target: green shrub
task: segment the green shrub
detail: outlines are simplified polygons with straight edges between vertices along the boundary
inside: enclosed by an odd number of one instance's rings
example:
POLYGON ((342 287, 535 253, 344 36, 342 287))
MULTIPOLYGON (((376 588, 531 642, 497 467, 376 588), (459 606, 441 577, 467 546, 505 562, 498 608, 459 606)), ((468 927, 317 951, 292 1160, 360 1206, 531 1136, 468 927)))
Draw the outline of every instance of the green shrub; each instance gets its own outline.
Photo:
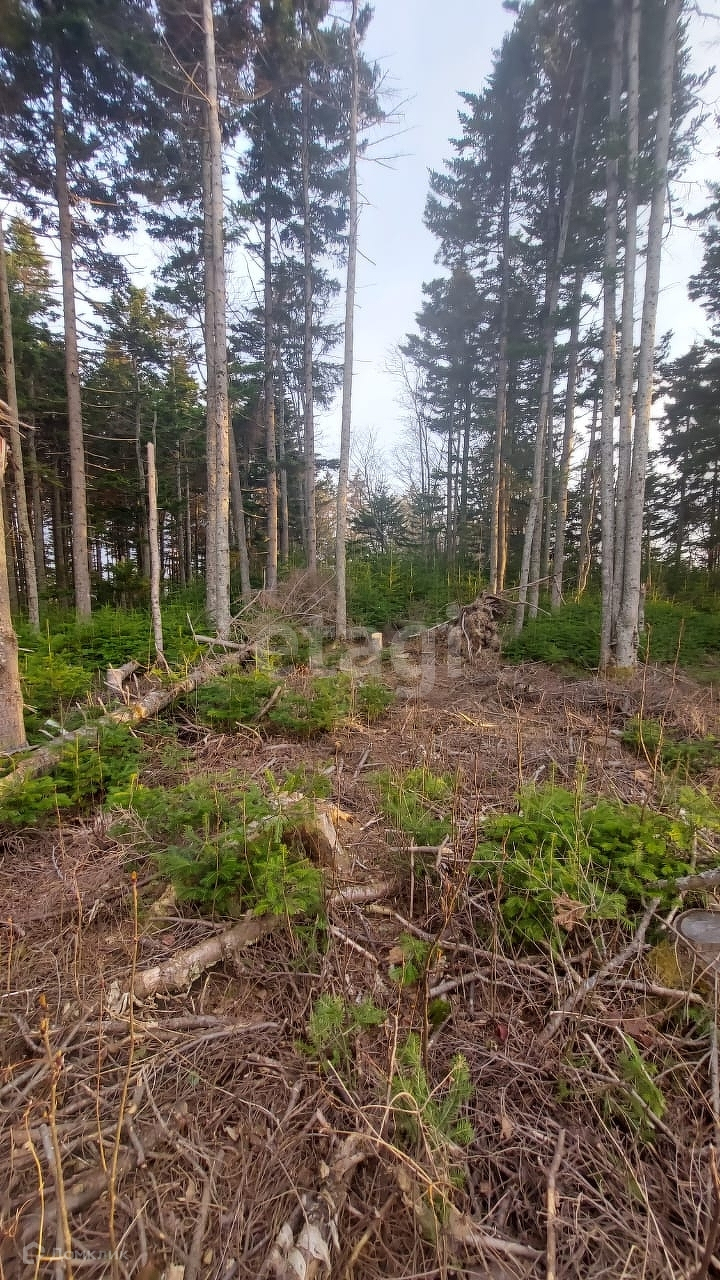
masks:
POLYGON ((473 1127, 463 1113, 473 1094, 473 1088, 467 1061, 461 1053, 454 1057, 447 1077, 442 1088, 431 1086, 426 1074, 419 1037, 414 1032, 398 1050, 398 1069, 392 1080, 392 1103, 396 1124, 401 1135, 414 1147, 435 1156, 443 1153, 447 1158, 451 1146, 467 1146, 474 1140, 473 1127))
POLYGON ((656 720, 634 717, 624 729, 622 741, 638 755, 647 759, 652 764, 658 763, 664 771, 687 777, 692 774, 720 767, 720 741, 713 736, 693 739, 678 739, 670 735, 662 724, 656 720))
POLYGON ((259 670, 249 673, 231 672, 199 687, 192 697, 192 704, 199 721, 217 730, 234 731, 240 726, 252 723, 277 687, 278 681, 259 670))
POLYGON ((0 826, 26 827, 39 825, 59 811, 81 811, 127 787, 136 776, 142 759, 142 745, 130 729, 124 726, 101 726, 93 743, 79 737, 63 748, 53 769, 44 776, 17 780, 4 794, 0 806, 0 826))
POLYGON ((340 1073, 347 1073, 354 1059, 357 1037, 362 1030, 382 1025, 387 1015, 375 1006, 370 998, 357 1003, 351 1003, 338 996, 326 994, 318 997, 313 1004, 307 1028, 308 1048, 322 1062, 330 1062, 340 1073))
POLYGON ((456 779, 453 775, 436 775, 423 768, 415 768, 399 775, 387 769, 372 776, 371 782, 379 794, 382 811, 395 827, 409 836, 419 845, 437 846, 450 835, 452 830, 452 811, 456 779))
POLYGON ((483 842, 477 847, 472 873, 494 884, 499 894, 501 918, 509 941, 521 944, 548 942, 556 948, 572 930, 596 919, 626 921, 636 916, 649 896, 659 896, 669 903, 673 897, 672 887, 659 888, 657 882, 673 880, 689 871, 688 855, 693 833, 689 823, 604 798, 588 801, 579 793, 552 786, 537 790, 527 789, 520 795, 520 813, 489 818, 483 826, 483 842))
MULTIPOLYGON (((278 697, 263 717, 262 724, 267 731, 303 739, 309 739, 332 731, 349 718, 356 707, 369 720, 375 720, 393 700, 393 695, 380 681, 370 680, 356 686, 349 674, 340 673, 334 675, 316 676, 297 688, 289 684, 282 687, 278 697)), ((193 697, 198 719, 214 728, 232 730, 243 724, 251 724, 259 715, 281 682, 257 670, 251 673, 235 672, 201 686, 193 697)))
POLYGON ((133 787, 125 796, 116 796, 125 809, 114 819, 113 834, 131 841, 134 849, 154 858, 161 872, 173 882, 179 901, 186 901, 213 913, 236 915, 249 909, 261 914, 317 913, 322 905, 320 872, 310 863, 294 838, 298 826, 311 810, 311 801, 291 800, 284 792, 266 797, 257 785, 246 786, 233 774, 213 779, 196 779, 172 788, 133 787))

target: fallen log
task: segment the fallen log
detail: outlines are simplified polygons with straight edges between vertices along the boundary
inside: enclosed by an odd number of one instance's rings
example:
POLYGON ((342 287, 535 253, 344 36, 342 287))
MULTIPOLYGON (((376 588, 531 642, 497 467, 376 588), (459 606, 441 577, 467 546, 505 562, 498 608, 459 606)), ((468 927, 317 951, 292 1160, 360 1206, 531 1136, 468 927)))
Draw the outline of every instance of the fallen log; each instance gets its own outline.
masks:
MULTIPOLYGON (((234 959, 240 951, 277 927, 286 923, 286 917, 277 915, 259 916, 249 915, 222 933, 217 934, 190 948, 176 953, 161 964, 136 974, 133 987, 134 996, 141 999, 156 994, 166 994, 185 990, 208 969, 226 959, 234 959)), ((327 909, 331 911, 343 904, 362 902, 386 896, 397 889, 397 880, 384 880, 365 886, 350 886, 345 890, 338 890, 328 896, 327 909)))
POLYGON ((229 666, 236 665, 255 656, 254 646, 248 645, 242 651, 205 660, 173 685, 154 690, 135 702, 111 711, 91 725, 84 726, 73 733, 67 733, 34 750, 31 755, 17 761, 12 772, 0 779, 0 803, 15 785, 28 778, 38 777, 52 769, 64 747, 75 741, 91 742, 97 737, 98 729, 111 724, 136 724, 153 717, 180 697, 212 679, 229 666))

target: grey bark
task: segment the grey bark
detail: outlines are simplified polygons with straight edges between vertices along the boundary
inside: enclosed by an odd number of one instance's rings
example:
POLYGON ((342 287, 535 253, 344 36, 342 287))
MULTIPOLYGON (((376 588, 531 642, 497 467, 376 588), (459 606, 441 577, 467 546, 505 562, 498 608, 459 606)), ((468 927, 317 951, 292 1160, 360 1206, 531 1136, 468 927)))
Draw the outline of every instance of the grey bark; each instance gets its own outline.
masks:
POLYGON ((0 215, 0 316, 2 320, 8 424, 12 459, 14 493, 22 554, 28 614, 31 626, 39 628, 39 605, 35 553, 27 502, 18 406, 11 307, 2 219, 0 215))
POLYGON ((504 185, 502 219, 502 258, 497 381, 491 498, 489 546, 489 589, 493 595, 499 590, 500 572, 500 499, 503 448, 507 411, 508 355, 510 216, 511 172, 508 172, 504 185))
POLYGON ((35 430, 30 430, 28 434, 28 454, 30 478, 33 533, 33 543, 38 593, 45 593, 47 587, 44 540, 44 526, 41 483, 35 441, 35 430))
POLYGON ((608 115, 608 151, 606 165, 605 244, 603 276, 603 375, 600 444, 601 460, 600 495, 602 540, 601 569, 602 615, 600 643, 600 670, 606 670, 611 658, 615 522, 615 498, 614 429, 617 376, 616 291, 618 236, 619 168, 618 162, 624 21, 623 0, 613 0, 613 37, 610 76, 610 91, 608 115))
POLYGON ((274 321, 272 263, 272 189, 268 170, 265 181, 264 239, 264 313, 265 335, 264 360, 264 407, 267 468, 267 552, 265 586, 268 592, 273 593, 277 586, 278 550, 278 487, 276 443, 274 364, 274 321))
POLYGON ((67 153, 60 63, 57 51, 53 50, 52 86, 56 192, 58 207, 61 266, 68 422, 68 442, 71 494, 71 514, 73 569, 76 611, 79 618, 89 618, 91 614, 91 588, 89 567, 86 474, 74 281, 73 250, 73 231, 67 171, 67 153))
POLYGON ((336 639, 345 639, 347 631, 346 573, 347 511, 351 432, 354 338, 354 319, 358 234, 357 148, 359 91, 358 74, 358 37, 357 30, 358 0, 353 0, 349 32, 349 42, 351 62, 351 96, 350 100, 348 188, 349 202, 349 229, 345 308, 344 355, 341 422, 341 443, 337 501, 336 549, 336 639))
MULTIPOLYGON (((301 97, 302 123, 301 156, 303 211, 304 299, 303 371, 304 457, 304 502, 307 564, 312 573, 317 570, 317 521, 315 503, 315 447, 314 414, 313 357, 313 317, 312 240, 310 186, 310 89, 306 64, 301 97)), ((307 5, 303 5, 303 33, 305 33, 307 5)))
POLYGON ((614 560, 611 609, 612 613, 611 630, 616 629, 622 595, 627 514, 627 494, 632 458, 632 423, 634 376, 634 322, 637 245, 639 122, 639 40, 641 7, 640 0, 632 0, 628 32, 627 157, 626 221, 619 382, 619 435, 614 532, 614 560))
POLYGON ((670 143, 673 82, 679 23, 683 0, 666 0, 660 75, 660 96, 656 124, 653 189, 648 230, 644 295, 638 368, 638 383, 631 470, 627 501, 627 517, 623 574, 623 588, 616 633, 615 660, 619 668, 633 668, 637 662, 641 597, 642 533, 652 397, 656 325, 664 218, 667 193, 667 174, 670 143))
MULTIPOLYGON (((17 751, 26 745, 26 739, 23 718, 23 703, 18 664, 18 644, 12 622, 4 529, 0 521, 0 751, 5 752, 17 751)), ((7 444, 0 438, 0 485, 4 486, 4 477, 7 461, 7 444)))
POLYGON ((570 464, 574 440, 575 400, 577 387, 580 317, 583 279, 582 270, 577 268, 573 291, 573 306, 568 354, 568 366, 563 437, 559 472, 551 598, 551 608, 557 609, 562 601, 570 464))
POLYGON ((209 278, 206 282, 206 292, 210 293, 212 328, 209 353, 213 368, 212 395, 215 477, 215 524, 211 566, 215 584, 213 593, 214 609, 213 619, 219 636, 226 636, 231 626, 230 597, 229 513, 229 403, 228 384, 226 282, 224 252, 222 157, 212 0, 204 0, 202 6, 206 92, 206 116, 208 131, 208 166, 210 182, 209 230, 211 246, 209 278))
POLYGON ((154 641, 157 659, 164 664, 164 648, 160 599, 160 589, 161 567, 158 531, 157 480, 155 460, 155 445, 150 441, 147 446, 148 537, 150 566, 150 602, 154 641))
POLYGON ((249 600, 252 592, 251 585, 246 523, 235 435, 231 424, 229 437, 230 453, 230 477, 232 506, 238 552, 241 584, 241 593, 243 600, 249 600))
POLYGON ((553 267, 550 272, 546 300, 540 392, 531 494, 522 555, 518 601, 514 625, 514 634, 518 635, 523 627, 528 596, 528 586, 533 545, 538 527, 542 493, 543 464, 545 453, 545 428, 551 405, 551 388, 555 322, 561 277, 571 216, 585 108, 585 102, 590 74, 591 56, 588 51, 579 95, 569 174, 553 267))

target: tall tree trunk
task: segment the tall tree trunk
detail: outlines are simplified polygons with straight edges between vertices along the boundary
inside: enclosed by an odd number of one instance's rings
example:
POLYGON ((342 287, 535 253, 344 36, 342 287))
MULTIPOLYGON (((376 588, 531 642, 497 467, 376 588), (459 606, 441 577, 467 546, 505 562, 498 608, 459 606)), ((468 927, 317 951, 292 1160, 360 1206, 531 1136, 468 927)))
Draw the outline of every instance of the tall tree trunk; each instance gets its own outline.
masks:
POLYGON ((288 493, 288 476, 285 458, 285 390, 282 366, 279 362, 278 367, 278 404, 277 427, 277 451, 279 478, 279 520, 280 542, 280 561, 283 566, 288 566, 290 551, 289 508, 288 493))
POLYGON ((160 594, 161 564, 158 530, 157 481, 154 444, 149 442, 147 446, 148 525, 148 534, 150 565, 150 605, 156 656, 161 665, 165 665, 160 594))
POLYGON ((455 554, 455 501, 453 480, 454 476, 454 429, 455 405, 453 401, 448 429, 447 457, 446 498, 446 520, 445 553, 448 566, 454 562, 455 554))
POLYGON ((611 632, 615 632, 622 595, 624 568, 624 555, 627 515, 626 503, 632 458, 632 421, 634 378, 634 318, 637 245, 639 121, 639 40, 641 13, 641 0, 632 0, 628 33, 627 160, 626 221, 619 382, 620 386, 619 438, 614 527, 614 553, 611 632))
POLYGON ((211 240, 210 277, 206 282, 206 291, 211 297, 212 332, 209 356, 213 366, 212 393, 215 476, 215 541, 212 550, 212 571, 215 583, 213 620, 219 636, 227 636, 230 627, 229 480, 229 402, 228 385, 226 287, 224 252, 224 218, 222 172, 222 149, 215 54, 215 42, 212 0, 203 0, 202 8, 206 89, 206 116, 208 128, 208 165, 210 180, 210 236, 211 240))
POLYGON ((57 596, 61 600, 67 595, 69 578, 68 572, 64 526, 63 503, 63 483, 59 471, 55 470, 55 479, 52 486, 52 522, 53 552, 55 575, 55 588, 57 596))
MULTIPOLYGON (((38 593, 44 594, 47 589, 44 537, 44 526, 41 483, 35 441, 35 432, 32 428, 28 433, 28 449, 31 495, 31 501, 33 532, 33 545, 35 558, 36 578, 38 593)), ((31 422, 31 428, 35 425, 31 422)))
POLYGON ((7 449, 0 437, 0 460, 3 469, 2 498, 3 552, 5 561, 8 590, 9 607, 11 614, 17 615, 20 609, 19 588, 17 573, 17 565, 11 496, 8 492, 4 482, 4 474, 7 464, 7 449))
MULTIPOLYGON (((26 745, 26 739, 23 718, 23 700, 19 675, 17 638, 13 627, 4 530, 0 521, 0 751, 5 752, 17 751, 26 745)), ((7 461, 7 446, 5 441, 0 439, 0 484, 4 487, 4 477, 7 461)))
POLYGON ((552 372, 556 317, 560 283, 571 216, 585 108, 585 102, 590 75, 591 53, 587 51, 582 82, 579 93, 570 167, 553 267, 550 272, 545 302, 545 318, 536 441, 531 492, 522 556, 518 602, 513 632, 518 635, 523 627, 528 596, 528 585, 533 544, 538 523, 542 497, 543 464, 545 455, 545 428, 551 406, 552 372))
POLYGON ((616 298, 618 235, 620 117, 624 28, 623 0, 613 0, 613 38, 611 59, 606 172, 605 243, 603 274, 603 374, 600 443, 601 464, 600 493, 602 550, 601 566, 602 617, 600 643, 600 669, 605 670, 610 663, 612 636, 612 609, 615 535, 615 493, 614 428, 617 374, 617 333, 616 298))
POLYGON ((545 476, 543 503, 544 514, 542 534, 542 550, 541 561, 537 575, 531 575, 542 579, 546 583, 550 576, 550 565, 553 539, 552 518, 552 510, 555 468, 555 438, 553 397, 551 396, 546 427, 546 443, 545 476))
POLYGON ((267 467, 267 553, 265 587, 269 593, 275 592, 277 585, 278 551, 278 485, 276 443, 274 362, 274 323, 272 253, 272 187, 268 163, 266 163, 264 225, 264 397, 265 436, 267 467))
POLYGON ((53 48, 53 125, 56 191, 58 207, 62 287, 68 422, 68 445, 71 491, 72 549, 76 612, 79 618, 89 618, 91 614, 91 590, 89 564, 86 476, 74 282, 73 251, 73 232, 67 171, 66 131, 63 110, 61 66, 57 50, 53 48))
POLYGON ((151 559, 149 543, 148 484, 146 477, 141 438, 142 420, 139 374, 136 357, 132 357, 135 403, 134 409, 135 423, 135 445, 138 470, 139 486, 138 494, 140 506, 140 570, 144 578, 149 581, 151 574, 151 559))
POLYGON ((180 440, 176 444, 175 458, 176 470, 176 492, 177 514, 174 522, 175 526, 174 538, 177 554, 178 585, 184 590, 189 583, 186 569, 185 542, 183 530, 183 503, 181 461, 182 456, 180 440))
POLYGON ((241 481, 235 436, 231 423, 229 439, 230 451, 230 471, 231 497, 238 552, 241 584, 241 595, 243 600, 248 601, 252 594, 246 526, 241 481))
POLYGON ((206 613, 213 620, 217 612, 217 578, 214 570, 217 542, 218 499, 217 438, 215 415, 215 380, 216 368, 215 349, 216 333, 215 314, 217 285, 214 268, 211 208, 213 196, 213 189, 209 129, 209 105, 205 104, 205 135, 201 150, 203 202, 204 315, 204 334, 206 357, 206 508, 205 545, 206 613))
POLYGON ((631 471, 628 490, 625 550, 623 565, 623 588, 616 634, 615 658, 618 668, 627 669, 636 666, 639 635, 639 615, 641 603, 642 535, 655 350, 655 338, 665 205, 667 193, 667 172, 671 135, 671 116, 674 71, 682 0, 666 0, 660 75, 660 96, 656 124, 653 189, 648 230, 643 308, 638 366, 638 383, 631 471))
MULTIPOLYGON (((303 204, 304 306, 303 355, 304 472, 304 502, 307 564, 311 572, 317 571, 317 521, 315 505, 315 443, 314 420, 313 345, 313 274, 312 231, 310 191, 310 133, 311 129, 310 108, 309 66, 306 59, 301 94, 302 126, 301 145, 302 192, 303 204)), ((303 4, 302 23, 303 37, 306 38, 307 2, 303 4)))
POLYGON ((559 472, 551 598, 551 608, 557 609, 562 601, 570 464, 574 440, 575 400, 577 385, 579 342, 579 332, 583 279, 582 269, 577 267, 573 290, 572 318, 568 354, 568 367, 563 438, 559 472))
POLYGON ((357 30, 358 0, 352 0, 352 10, 349 31, 349 44, 351 63, 351 81, 349 135, 349 167, 348 174, 349 224, 345 311, 344 355, 341 423, 341 442, 337 500, 336 549, 336 638, 343 641, 347 634, 346 574, 347 510, 351 433, 354 339, 354 316, 358 236, 358 215, 357 152, 359 92, 358 69, 358 35, 357 30))
POLYGON ((598 385, 595 392, 586 460, 583 474, 581 504, 581 528, 578 552, 577 598, 580 598, 586 589, 591 565, 591 534, 595 511, 598 476, 598 453, 597 430, 600 406, 600 389, 598 385))
POLYGON ((508 170, 504 183, 501 228, 501 251, 502 255, 497 382, 491 492, 489 551, 489 587, 492 594, 498 593, 500 574, 500 499, 503 449, 507 411, 509 296, 510 268, 510 206, 512 170, 508 170))
POLYGON ((20 536, 29 620, 32 627, 39 628, 39 606, 35 554, 28 510, 19 420, 11 308, 2 219, 0 215, 0 317, 2 321, 8 418, 16 509, 20 536))

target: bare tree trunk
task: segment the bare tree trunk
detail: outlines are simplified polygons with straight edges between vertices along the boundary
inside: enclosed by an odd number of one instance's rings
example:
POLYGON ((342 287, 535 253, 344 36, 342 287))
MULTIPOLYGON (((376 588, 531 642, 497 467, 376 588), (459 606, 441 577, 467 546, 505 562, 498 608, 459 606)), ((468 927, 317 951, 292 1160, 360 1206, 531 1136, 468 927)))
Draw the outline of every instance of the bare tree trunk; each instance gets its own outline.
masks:
POLYGON ((33 532, 33 543, 38 593, 45 593, 47 589, 44 538, 44 528, 42 494, 35 440, 35 430, 30 430, 28 434, 28 449, 31 495, 31 501, 33 532))
POLYGON ((133 358, 133 368, 135 399, 135 444, 139 483, 140 523, 140 569, 143 577, 149 581, 151 574, 151 560, 149 544, 149 522, 147 493, 148 489, 148 482, 145 472, 141 436, 142 420, 139 375, 136 358, 133 358))
POLYGON ((155 460, 155 446, 150 441, 147 446, 148 527, 148 534, 150 565, 150 601, 153 632, 157 660, 165 666, 161 609, 160 604, 160 580, 161 574, 160 551, 158 531, 157 480, 155 460))
POLYGON ((354 315, 358 236, 358 217, 357 150, 359 93, 358 72, 358 37, 357 30, 358 0, 352 0, 352 10, 349 31, 349 43, 351 62, 351 86, 349 132, 349 169, 348 173, 349 225, 345 312, 344 355, 341 424, 341 443, 337 501, 336 556, 336 639, 343 640, 347 634, 346 571, 347 509, 351 430, 354 339, 354 315))
POLYGON ((185 488, 185 527, 186 549, 186 560, 188 584, 193 580, 196 575, 197 569, 195 561, 193 557, 193 526, 190 482, 188 473, 186 467, 185 488))
POLYGON ((290 545, 288 486, 288 476, 285 458, 285 392, 283 371, 280 363, 278 369, 278 405, 277 428, 277 449, 279 476, 279 518, 280 540, 280 563, 286 567, 289 561, 290 545))
POLYGON ((667 0, 661 60, 660 93, 656 124, 653 190, 648 231, 645 279, 638 373, 638 383, 631 470, 627 502, 627 515, 622 596, 617 626, 615 654, 617 666, 625 670, 636 666, 639 635, 639 615, 641 603, 642 535, 654 364, 656 323, 667 183, 667 172, 671 133, 671 116, 674 69, 682 0, 667 0))
POLYGON ((510 264, 510 203, 512 170, 506 176, 503 192, 502 231, 502 256, 497 383, 491 495, 489 560, 489 588, 492 595, 499 591, 500 498, 503 448, 507 413, 509 296, 510 264))
POLYGON ((626 222, 619 381, 620 387, 619 439, 614 526, 614 561, 611 609, 612 613, 611 632, 615 632, 622 595, 624 568, 624 555, 627 514, 627 497, 632 458, 632 423, 634 376, 634 318, 637 245, 639 120, 639 62, 640 0, 632 0, 628 38, 627 157, 626 222))
POLYGON ((579 332, 583 279, 582 269, 577 267, 573 292, 573 305, 569 346, 564 428, 558 483, 558 488, 551 600, 551 608, 557 609, 562 601, 570 464, 574 439, 575 400, 577 385, 579 342, 579 332))
POLYGON ((554 479, 555 451, 554 396, 551 394, 546 427, 546 442, 545 475, 543 502, 544 518, 542 528, 542 549, 541 560, 537 574, 530 574, 533 579, 541 579, 546 583, 550 576, 550 565, 552 546, 552 510, 554 479))
POLYGON ((216 326, 215 322, 216 286, 213 258, 213 241, 211 211, 213 189, 210 150, 208 108, 205 104, 206 133, 201 150, 202 160, 204 289, 204 334, 206 357, 206 520, 205 548, 206 610, 209 618, 215 619, 217 609, 217 581, 215 570, 218 507, 217 438, 215 418, 215 379, 216 367, 215 352, 216 326))
POLYGON ((184 590, 187 586, 187 578, 184 535, 183 530, 183 500, 181 466, 181 445, 179 439, 176 443, 175 459, 176 469, 176 491, 177 513, 174 523, 174 537, 177 553, 178 584, 184 590))
MULTIPOLYGON (((310 188, 310 99, 309 72, 306 64, 302 87, 302 127, 301 156, 303 213, 304 294, 303 379, 304 447, 304 501, 307 563, 310 571, 315 572, 317 568, 317 521, 315 505, 315 445, 314 422, 313 347, 313 321, 312 234, 310 188)), ((303 35, 306 35, 307 7, 306 1, 303 5, 302 22, 303 35)))
POLYGON ((2 521, 4 533, 4 550, 8 588, 9 607, 12 614, 17 615, 20 610, 19 585, 17 571, 17 562, 11 497, 4 483, 4 470, 7 465, 7 450, 2 448, 0 440, 0 458, 3 468, 2 499, 2 521))
POLYGON ((453 402, 448 429, 447 454, 446 505, 446 519, 445 552, 448 565, 453 563, 455 556, 455 529, 454 510, 455 504, 453 480, 454 474, 454 424, 455 406, 453 402))
POLYGON ((549 280, 545 303, 545 321, 536 442, 531 493, 522 557, 518 601, 513 632, 518 635, 523 628, 528 592, 528 584, 532 551, 541 505, 546 423, 551 406, 551 396, 555 319, 558 302, 560 283, 570 222, 585 109, 585 102, 590 75, 591 55, 588 51, 579 95, 569 174, 553 267, 549 274, 549 280))
POLYGON ((267 466, 267 551, 265 585, 267 592, 273 593, 277 586, 278 550, 278 485, 276 443, 274 363, 274 318, 272 264, 272 189, 269 171, 267 167, 265 182, 264 239, 264 323, 265 331, 264 354, 264 396, 265 437, 267 466))
POLYGON ((67 172, 66 138, 63 108, 61 68, 58 53, 53 49, 53 121, 56 191, 58 206, 63 308, 68 422, 68 446, 70 470, 73 568, 76 612, 79 618, 89 618, 91 614, 91 590, 89 566, 86 477, 74 284, 73 249, 73 232, 67 172))
POLYGON ((52 521, 53 551, 55 574, 55 586, 58 597, 62 597, 67 594, 69 577, 68 573, 64 529, 62 494, 62 479, 58 471, 52 487, 52 521))
POLYGON ((8 419, 12 460, 14 492, 22 553, 29 622, 35 628, 39 628, 39 607, 35 555, 28 509, 19 421, 11 308, 4 241, 4 229, 0 215, 0 316, 2 320, 8 419))
POLYGON ((222 149, 215 56, 215 42, 212 0, 204 0, 202 7, 206 88, 206 115, 208 130, 208 165, 210 180, 210 275, 206 282, 206 293, 210 294, 212 327, 208 364, 212 361, 213 375, 211 383, 215 473, 215 541, 212 549, 212 573, 215 581, 213 619, 219 636, 226 636, 230 628, 229 482, 229 403, 228 386, 226 289, 223 216, 222 149))
POLYGON ((601 462, 600 494, 602 543, 601 564, 602 617, 600 643, 600 669, 605 671, 611 660, 615 520, 615 500, 614 427, 617 375, 616 292, 618 236, 619 168, 618 162, 624 25, 623 0, 613 0, 613 38, 611 64, 606 171, 605 248, 603 274, 603 375, 600 444, 601 462))
POLYGON ((598 387, 595 394, 586 461, 583 475, 581 527, 578 555, 577 599, 579 599, 586 589, 591 565, 591 533, 595 513, 598 479, 598 454, 597 427, 599 414, 600 392, 598 387))
MULTIPOLYGON (((4 530, 0 521, 0 752, 14 752, 25 746, 26 740, 23 718, 23 700, 20 682, 18 662, 18 645, 12 621, 4 530)), ((7 463, 7 443, 0 438, 0 484, 4 485, 4 476, 7 463)))
POLYGON ((241 593, 243 600, 249 600, 252 592, 251 586, 247 534, 237 451, 234 431, 231 424, 229 437, 230 455, 230 474, 231 496, 238 551, 241 585, 241 593))

